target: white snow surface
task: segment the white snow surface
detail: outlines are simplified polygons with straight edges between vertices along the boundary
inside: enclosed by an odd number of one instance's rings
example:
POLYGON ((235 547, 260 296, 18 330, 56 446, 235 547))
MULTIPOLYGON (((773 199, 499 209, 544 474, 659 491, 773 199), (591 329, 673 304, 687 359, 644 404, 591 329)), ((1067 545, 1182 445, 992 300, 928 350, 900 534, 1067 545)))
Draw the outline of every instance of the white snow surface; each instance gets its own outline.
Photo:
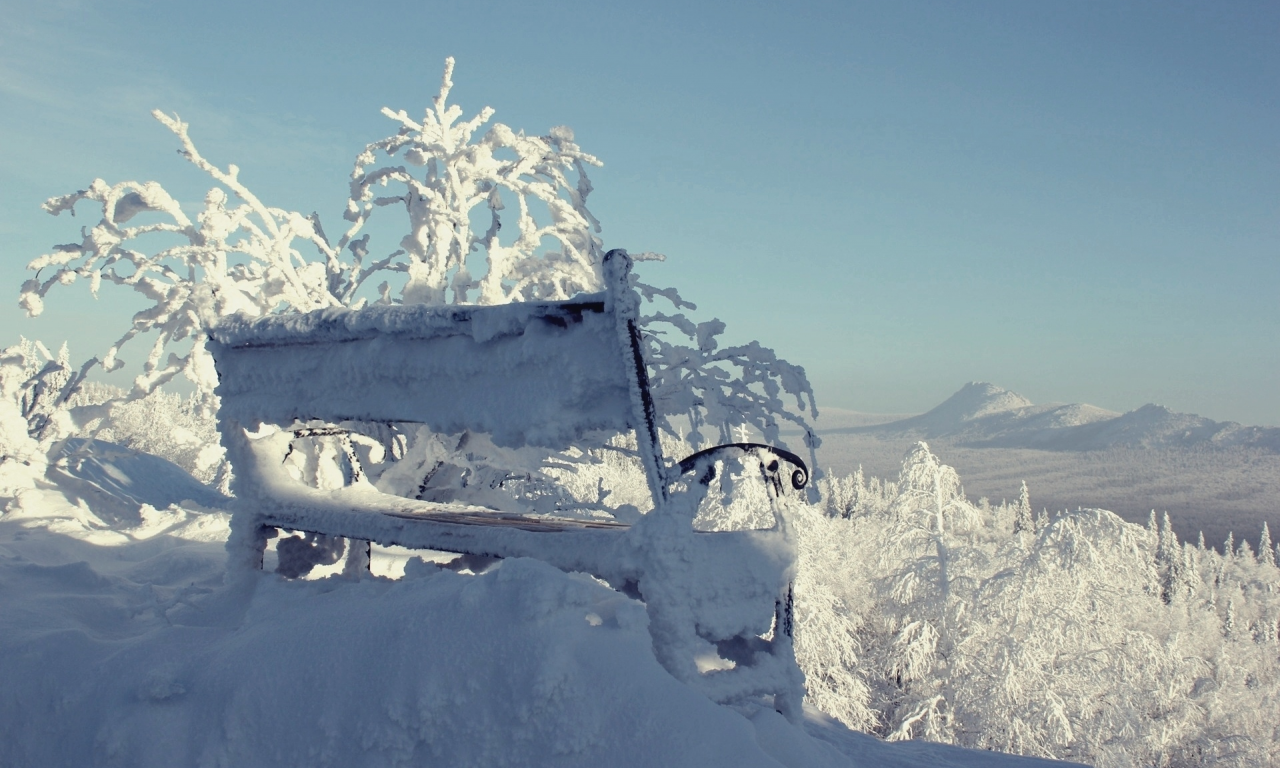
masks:
POLYGON ((603 312, 603 294, 592 294, 572 303, 473 307, 377 306, 359 310, 331 309, 253 319, 239 314, 213 328, 210 344, 219 372, 220 417, 250 425, 262 420, 283 425, 299 419, 420 422, 446 434, 470 429, 488 433, 496 444, 507 446, 530 444, 564 448, 588 429, 628 429, 631 399, 613 316, 603 312))
MULTIPOLYGON (((373 306, 358 310, 330 308, 304 313, 285 313, 259 318, 241 314, 221 320, 214 334, 220 342, 234 346, 258 346, 279 343, 323 343, 375 338, 386 335, 421 339, 465 335, 481 343, 499 336, 520 335, 537 319, 564 314, 556 304, 528 302, 495 306, 402 304, 373 306)), ((581 295, 567 305, 572 307, 605 303, 606 293, 581 295)))
POLYGON ((162 500, 187 491, 166 471, 145 472, 147 462, 124 449, 97 449, 92 470, 78 469, 81 491, 48 481, 8 502, 0 529, 0 766, 496 766, 500 765, 629 766, 1024 766, 1045 762, 926 743, 889 744, 850 731, 811 709, 800 729, 765 707, 721 707, 671 677, 654 659, 644 607, 584 575, 566 574, 534 559, 509 559, 480 575, 466 576, 414 559, 401 580, 381 578, 287 581, 271 573, 223 586, 228 515, 190 501, 161 508, 139 503, 135 515, 97 516, 82 485, 92 484, 122 507, 130 497, 162 500))

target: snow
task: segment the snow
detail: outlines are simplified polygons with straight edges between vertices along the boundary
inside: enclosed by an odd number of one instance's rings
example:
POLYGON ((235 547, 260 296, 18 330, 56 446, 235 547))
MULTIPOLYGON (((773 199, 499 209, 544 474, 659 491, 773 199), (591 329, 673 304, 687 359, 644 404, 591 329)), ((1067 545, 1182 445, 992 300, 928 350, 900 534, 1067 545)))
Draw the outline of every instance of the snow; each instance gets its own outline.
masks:
POLYGON ((111 515, 136 522, 138 507, 145 503, 157 508, 189 502, 208 507, 223 507, 230 501, 226 496, 195 480, 178 466, 158 456, 127 449, 105 441, 70 438, 60 453, 60 460, 50 469, 64 491, 82 496, 99 515, 111 515))
POLYGON ((279 343, 315 344, 361 340, 390 335, 399 338, 425 339, 465 335, 478 342, 485 342, 497 337, 523 334, 534 319, 572 320, 586 312, 602 312, 605 294, 582 294, 570 303, 520 303, 497 306, 469 306, 396 305, 374 306, 359 310, 335 308, 300 314, 294 313, 274 315, 264 318, 237 315, 220 321, 216 336, 221 343, 232 346, 269 346, 279 343))
MULTIPOLYGON (((800 728, 761 706, 721 707, 666 672, 654 656, 644 606, 583 575, 567 574, 539 561, 513 558, 472 577, 415 560, 403 579, 338 577, 291 582, 269 573, 224 586, 226 513, 185 503, 161 508, 138 504, 135 516, 99 517, 83 496, 50 482, 12 499, 0 525, 0 745, 0 765, 152 766, 636 765, 693 766, 1026 766, 1042 762, 931 744, 888 744, 855 733, 809 709, 800 728)), ((161 499, 184 494, 171 475, 140 472, 146 457, 94 445, 93 460, 76 471, 122 506, 130 498, 161 499)))
POLYGON ((781 517, 772 531, 695 534, 691 525, 701 498, 700 485, 672 496, 663 460, 636 321, 639 299, 629 284, 630 258, 616 249, 604 257, 607 294, 570 302, 479 307, 377 307, 357 311, 333 309, 255 319, 239 316, 214 327, 210 349, 219 372, 220 427, 236 476, 237 512, 232 524, 232 562, 256 570, 273 529, 305 531, 308 539, 288 538, 279 543, 280 572, 299 577, 342 556, 344 539, 503 558, 534 557, 567 571, 584 572, 645 601, 655 653, 666 671, 723 704, 766 695, 793 722, 802 714, 803 677, 791 654, 793 546, 781 517), (412 501, 382 494, 355 471, 350 485, 329 490, 296 483, 284 461, 292 447, 292 434, 273 427, 310 418, 326 421, 419 421, 443 431, 477 430, 506 446, 539 445, 564 447, 588 429, 636 430, 654 505, 653 511, 628 529, 489 515, 477 507, 412 501), (729 649, 723 668, 716 649, 729 649), (260 433, 246 436, 241 423, 260 433))
POLYGON ((612 315, 603 313, 603 296, 589 295, 584 302, 477 307, 379 306, 358 310, 332 309, 255 319, 237 315, 216 326, 210 346, 220 373, 221 417, 252 425, 260 420, 285 425, 297 419, 421 422, 444 434, 470 429, 488 433, 497 445, 516 446, 527 444, 564 447, 588 429, 627 430, 631 411, 630 393, 618 349, 612 315), (429 381, 430 397, 423 396, 429 381))

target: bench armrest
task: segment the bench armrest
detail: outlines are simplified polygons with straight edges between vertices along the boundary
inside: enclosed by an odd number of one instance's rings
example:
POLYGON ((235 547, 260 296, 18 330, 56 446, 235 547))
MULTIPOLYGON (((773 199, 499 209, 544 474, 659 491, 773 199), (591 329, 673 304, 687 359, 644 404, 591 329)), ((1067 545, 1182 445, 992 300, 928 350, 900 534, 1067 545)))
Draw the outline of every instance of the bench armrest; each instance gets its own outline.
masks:
POLYGON ((715 477, 715 462, 734 455, 754 455, 761 458, 764 468, 780 491, 779 461, 786 461, 795 468, 791 473, 791 484, 794 489, 801 490, 807 485, 809 478, 809 471, 804 461, 794 453, 777 447, 755 443, 731 443, 712 447, 696 453, 679 462, 677 477, 694 472, 698 483, 708 485, 715 477))

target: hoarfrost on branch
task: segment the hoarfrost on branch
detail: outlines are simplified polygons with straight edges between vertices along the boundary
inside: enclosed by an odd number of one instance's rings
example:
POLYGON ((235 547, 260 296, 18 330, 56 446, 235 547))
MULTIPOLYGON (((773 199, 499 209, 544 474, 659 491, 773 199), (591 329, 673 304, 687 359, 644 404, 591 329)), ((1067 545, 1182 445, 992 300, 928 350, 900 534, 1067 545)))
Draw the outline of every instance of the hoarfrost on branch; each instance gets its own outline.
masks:
MULTIPOLYGON (((495 111, 487 107, 465 121, 460 107, 449 103, 454 62, 447 58, 439 91, 419 121, 403 110, 382 110, 398 126, 395 134, 367 145, 354 162, 344 214, 348 229, 331 242, 318 216, 270 207, 239 181, 239 168, 212 164, 197 150, 185 121, 157 111, 152 114, 178 138, 181 155, 216 182, 193 220, 159 183, 93 181, 86 189, 47 201, 43 208, 55 216, 89 202, 101 212, 97 224, 82 229, 80 241, 60 245, 28 264, 35 274, 22 288, 20 303, 33 316, 41 313, 49 290, 84 280, 95 297, 104 281, 131 288, 149 302, 106 353, 89 359, 68 377, 57 400, 76 426, 105 425, 115 401, 72 409, 68 405, 94 368, 116 371, 136 337, 148 336, 151 346, 124 400, 140 400, 180 375, 195 385, 194 406, 212 420, 216 374, 205 347, 209 328, 221 318, 239 313, 249 317, 378 303, 481 304, 564 299, 602 289, 600 224, 586 206, 592 187, 586 168, 602 164, 575 144, 573 131, 560 125, 543 136, 528 136, 492 119, 495 111), (373 215, 385 209, 403 209, 407 218, 394 249, 373 242, 385 229, 373 215)), ((818 442, 805 416, 818 414, 805 372, 757 343, 721 348, 717 339, 725 327, 718 319, 695 324, 679 310, 695 308, 674 290, 635 284, 649 302, 661 296, 676 308, 672 314, 656 312, 641 318, 652 381, 668 437, 686 438, 694 450, 709 443, 708 428, 730 443, 733 430, 756 429, 768 443, 782 443, 778 428, 783 421, 802 426, 811 460, 818 442), (687 432, 670 418, 684 419, 687 432)), ((524 464, 497 481, 544 498, 555 477, 540 470, 602 461, 601 447, 586 457, 563 456, 532 471, 524 464)), ((451 459, 465 473, 486 474, 460 453, 451 459)), ((572 503, 597 506, 602 497, 571 499, 561 490, 550 493, 572 503)), ((653 254, 640 254, 639 261, 663 258, 653 254)), ((414 446, 425 445, 426 436, 415 436, 414 446)))

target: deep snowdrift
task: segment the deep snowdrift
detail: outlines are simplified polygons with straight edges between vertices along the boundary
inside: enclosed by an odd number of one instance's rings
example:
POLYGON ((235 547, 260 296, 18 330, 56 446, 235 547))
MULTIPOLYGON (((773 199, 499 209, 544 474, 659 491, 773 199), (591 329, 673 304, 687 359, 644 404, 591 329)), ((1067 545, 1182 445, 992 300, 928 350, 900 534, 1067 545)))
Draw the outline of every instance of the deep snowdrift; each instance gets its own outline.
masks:
MULTIPOLYGON (((106 521, 91 509, 82 490, 45 486, 11 501, 0 526, 0 766, 130 766, 657 765, 670 766, 1029 765, 1036 761, 920 743, 889 745, 847 730, 813 711, 802 731, 767 709, 720 707, 670 677, 653 657, 643 606, 586 577, 563 573, 533 560, 509 560, 480 575, 462 575, 411 559, 403 579, 287 581, 266 573, 239 590, 222 586, 226 514, 190 503, 161 510, 141 505, 135 520, 106 521)), ((119 450, 99 450, 91 471, 120 487, 97 489, 124 504, 120 489, 161 497, 180 488, 165 471, 151 475, 166 488, 146 487, 148 463, 119 450)))

